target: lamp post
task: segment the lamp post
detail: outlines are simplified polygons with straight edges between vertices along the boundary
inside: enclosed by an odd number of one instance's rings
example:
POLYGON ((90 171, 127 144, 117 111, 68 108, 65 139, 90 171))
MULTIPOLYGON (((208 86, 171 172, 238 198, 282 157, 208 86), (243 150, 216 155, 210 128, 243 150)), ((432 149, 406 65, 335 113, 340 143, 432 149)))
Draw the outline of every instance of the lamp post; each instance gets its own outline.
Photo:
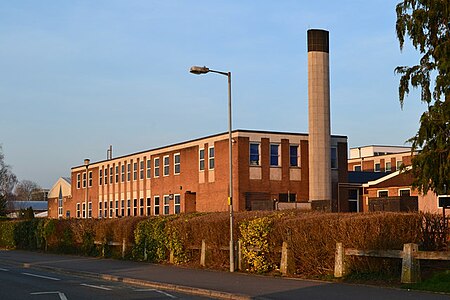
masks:
POLYGON ((228 80, 228 124, 229 146, 229 192, 228 196, 230 227, 230 272, 234 272, 235 270, 234 242, 233 233, 233 195, 232 172, 232 126, 231 85, 231 72, 225 72, 213 70, 206 67, 192 66, 189 72, 198 75, 205 74, 210 72, 219 74, 227 76, 228 80))
POLYGON ((84 159, 84 163, 86 171, 85 175, 86 177, 85 185, 86 183, 85 190, 85 217, 87 220, 88 216, 88 189, 89 183, 88 172, 88 168, 90 163, 90 159, 84 159))

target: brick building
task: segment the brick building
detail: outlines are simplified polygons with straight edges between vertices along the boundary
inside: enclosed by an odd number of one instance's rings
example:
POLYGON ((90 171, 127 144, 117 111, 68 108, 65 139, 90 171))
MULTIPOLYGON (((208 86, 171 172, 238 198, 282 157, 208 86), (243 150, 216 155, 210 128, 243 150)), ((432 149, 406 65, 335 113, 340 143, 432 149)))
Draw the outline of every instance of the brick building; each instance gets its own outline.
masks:
MULTIPOLYGON (((228 210, 228 135, 223 133, 115 158, 74 167, 71 171, 71 193, 61 201, 55 201, 56 190, 51 192, 52 197, 49 201, 49 216, 54 218, 61 217, 70 217, 83 218, 87 216, 95 218, 111 218, 127 216, 141 216, 171 214, 186 212, 211 212, 228 210)), ((257 131, 235 130, 233 134, 233 198, 234 209, 238 211, 248 210, 271 209, 278 207, 300 207, 309 208, 315 204, 309 202, 308 134, 257 131)), ((332 200, 325 209, 335 210, 339 206, 345 210, 347 206, 345 192, 338 197, 338 182, 347 182, 347 136, 331 136, 331 158, 332 200), (338 198, 342 203, 338 205, 338 198)))

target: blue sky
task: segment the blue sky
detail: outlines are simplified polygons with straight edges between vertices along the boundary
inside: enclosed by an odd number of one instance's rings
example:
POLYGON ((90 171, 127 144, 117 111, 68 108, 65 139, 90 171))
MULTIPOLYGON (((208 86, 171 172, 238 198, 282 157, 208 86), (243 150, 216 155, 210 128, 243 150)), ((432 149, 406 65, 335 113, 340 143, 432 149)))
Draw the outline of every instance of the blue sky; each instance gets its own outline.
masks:
POLYGON ((169 0, 153 1, 1 1, 0 7, 0 140, 7 162, 19 179, 30 179, 49 189, 60 176, 69 176, 71 166, 81 165, 86 156, 94 161, 103 160, 109 145, 113 144, 115 156, 122 155, 213 134, 227 130, 227 77, 214 74, 195 76, 188 72, 191 65, 204 65, 214 69, 233 72, 233 128, 300 132, 307 132, 307 70, 306 31, 310 28, 323 28, 330 31, 330 46, 332 134, 348 135, 349 147, 373 144, 401 145, 417 131, 420 113, 425 109, 416 92, 407 98, 402 111, 398 101, 398 79, 393 70, 397 65, 410 65, 417 62, 418 55, 409 44, 400 52, 395 32, 395 6, 398 1, 383 0, 363 1, 288 1, 180 1, 169 0))

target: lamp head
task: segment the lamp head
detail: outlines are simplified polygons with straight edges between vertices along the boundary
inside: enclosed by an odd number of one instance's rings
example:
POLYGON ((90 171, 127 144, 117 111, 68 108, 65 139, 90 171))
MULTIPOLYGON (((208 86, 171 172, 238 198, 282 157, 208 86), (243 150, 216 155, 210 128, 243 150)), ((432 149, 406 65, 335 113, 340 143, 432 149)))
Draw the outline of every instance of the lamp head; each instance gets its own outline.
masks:
POLYGON ((208 68, 204 66, 203 67, 197 66, 192 66, 190 69, 190 73, 197 74, 195 75, 205 74, 209 72, 210 71, 209 68, 208 68))

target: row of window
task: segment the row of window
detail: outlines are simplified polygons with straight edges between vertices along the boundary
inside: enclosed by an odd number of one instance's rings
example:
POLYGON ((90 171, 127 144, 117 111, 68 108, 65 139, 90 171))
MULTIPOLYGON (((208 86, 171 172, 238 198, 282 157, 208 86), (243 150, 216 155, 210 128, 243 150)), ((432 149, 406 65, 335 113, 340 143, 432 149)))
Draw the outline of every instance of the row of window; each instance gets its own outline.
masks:
MULTIPOLYGON (((144 198, 137 199, 133 199, 133 205, 131 205, 131 199, 126 200, 120 200, 120 207, 119 204, 119 200, 112 201, 100 201, 98 206, 99 212, 98 214, 99 218, 107 218, 131 216, 140 216, 161 215, 159 214, 168 215, 170 212, 170 200, 173 200, 173 211, 176 215, 181 213, 181 197, 178 193, 174 195, 163 195, 163 203, 160 203, 160 196, 154 196, 153 199, 153 206, 152 206, 150 197, 147 198, 144 206, 144 198), (160 209, 162 204, 162 210, 160 209), (153 213, 151 212, 153 207, 153 213)), ((85 211, 85 203, 76 203, 76 218, 86 218, 85 211)), ((92 218, 92 203, 89 202, 88 218, 92 218)))
MULTIPOLYGON (((261 156, 261 143, 251 142, 249 147, 250 151, 249 162, 251 166, 261 166, 261 156)), ((269 161, 271 167, 277 167, 281 165, 280 144, 276 144, 272 143, 269 149, 269 161)), ((289 167, 300 167, 300 160, 299 145, 289 145, 289 167)), ((337 163, 338 159, 337 154, 337 148, 333 147, 331 149, 331 168, 335 170, 338 166, 337 163)))
MULTIPOLYGON (((393 171, 391 162, 389 161, 390 162, 385 162, 385 167, 384 172, 389 172, 393 171)), ((373 170, 376 172, 381 172, 381 163, 379 162, 374 162, 374 166, 373 170)), ((396 161, 396 170, 398 171, 400 168, 402 164, 402 163, 401 159, 400 161, 396 161)), ((361 166, 362 165, 355 165, 353 168, 354 171, 362 171, 361 166)))
MULTIPOLYGON (((408 188, 406 189, 399 189, 398 192, 398 196, 410 196, 410 194, 411 190, 408 188)), ((389 194, 388 190, 378 190, 377 193, 377 197, 388 197, 389 195, 389 194)))

